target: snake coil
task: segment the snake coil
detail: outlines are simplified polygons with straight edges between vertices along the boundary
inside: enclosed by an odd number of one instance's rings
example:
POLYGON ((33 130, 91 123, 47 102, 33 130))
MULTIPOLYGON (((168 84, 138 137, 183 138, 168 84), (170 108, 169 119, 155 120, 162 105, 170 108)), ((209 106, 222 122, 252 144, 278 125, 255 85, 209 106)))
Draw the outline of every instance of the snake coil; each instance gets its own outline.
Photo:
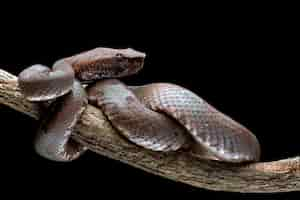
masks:
POLYGON ((246 128, 214 108, 194 93, 182 87, 168 83, 156 83, 140 86, 130 87, 116 79, 136 73, 143 68, 145 54, 132 49, 97 48, 86 52, 57 61, 51 69, 41 65, 34 65, 21 72, 18 81, 22 92, 29 101, 46 101, 58 98, 51 110, 50 115, 42 121, 35 142, 35 149, 43 157, 56 161, 70 161, 79 157, 88 147, 74 141, 71 136, 76 123, 88 102, 97 106, 102 110, 108 119, 117 130, 130 141, 142 147, 155 151, 175 151, 181 148, 190 148, 195 155, 209 159, 231 162, 241 162, 258 161, 260 156, 260 146, 255 136, 246 128), (88 83, 98 81, 91 85, 85 90, 79 82, 88 83))

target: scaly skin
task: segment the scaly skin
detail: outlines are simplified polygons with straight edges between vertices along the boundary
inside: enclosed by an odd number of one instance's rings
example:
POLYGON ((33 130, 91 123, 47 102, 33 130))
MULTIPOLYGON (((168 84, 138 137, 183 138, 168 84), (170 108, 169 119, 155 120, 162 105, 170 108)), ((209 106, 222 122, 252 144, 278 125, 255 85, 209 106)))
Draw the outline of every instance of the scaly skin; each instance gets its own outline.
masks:
POLYGON ((153 111, 149 109, 139 101, 132 91, 131 91, 121 82, 115 79, 107 79, 99 82, 91 86, 88 90, 89 102, 101 108, 109 120, 117 130, 129 140, 134 143, 145 148, 155 151, 175 151, 182 147, 187 141, 187 134, 185 129, 173 120, 162 114, 153 111))
MULTIPOLYGON (((214 108, 202 99, 192 92, 182 87, 173 84, 165 83, 155 83, 135 88, 134 92, 141 102, 151 109, 158 112, 162 112, 175 119, 183 126, 185 127, 195 140, 195 141, 201 145, 203 151, 205 151, 205 155, 201 156, 211 156, 218 160, 230 162, 235 162, 258 161, 260 157, 260 146, 257 139, 249 130, 214 108)), ((198 146, 196 146, 196 151, 198 146)))
MULTIPOLYGON (((157 151, 174 151, 187 146, 190 147, 196 155, 210 159, 214 159, 229 162, 246 162, 259 160, 260 154, 260 146, 255 136, 247 129, 227 116, 218 111, 192 92, 186 89, 176 85, 164 83, 151 84, 139 87, 133 87, 132 91, 119 81, 115 79, 101 81, 88 89, 90 103, 95 104, 100 107, 116 129, 130 141, 145 148, 157 151), (191 146, 189 146, 191 137, 193 141, 191 146)), ((99 48, 57 61, 54 65, 52 70, 40 65, 36 65, 25 70, 19 75, 19 84, 24 94, 29 100, 36 101, 53 99, 66 94, 53 116, 41 126, 36 141, 36 149, 39 154, 49 159, 59 161, 69 161, 75 159, 85 151, 85 147, 70 140, 73 128, 86 104, 86 96, 83 89, 74 77, 83 82, 88 82, 100 79, 128 76, 137 72, 143 67, 145 54, 129 49, 120 49, 99 48)))

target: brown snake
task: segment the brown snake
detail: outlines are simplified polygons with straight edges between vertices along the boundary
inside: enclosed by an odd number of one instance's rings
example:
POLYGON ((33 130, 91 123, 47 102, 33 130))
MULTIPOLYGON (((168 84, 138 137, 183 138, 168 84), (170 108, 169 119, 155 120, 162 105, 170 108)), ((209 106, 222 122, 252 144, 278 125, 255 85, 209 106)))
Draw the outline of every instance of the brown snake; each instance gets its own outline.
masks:
POLYGON ((131 49, 96 48, 96 49, 57 61, 51 70, 43 65, 35 65, 26 69, 19 74, 19 85, 24 95, 31 101, 44 101, 59 98, 51 109, 50 115, 40 126, 35 143, 35 149, 42 156, 55 161, 70 161, 77 158, 89 147, 81 145, 71 139, 73 129, 81 114, 88 102, 97 106, 102 110, 108 119, 117 130, 130 141, 142 147, 155 151, 175 151, 181 148, 190 148, 196 156, 228 162, 235 162, 258 161, 260 156, 260 146, 255 136, 247 129, 227 116, 221 113, 191 91, 176 85, 167 83, 155 83, 142 86, 129 87, 114 78, 126 76, 136 73, 143 67, 145 54, 131 49), (89 86, 86 93, 79 82, 88 82, 99 80, 99 81, 89 86))

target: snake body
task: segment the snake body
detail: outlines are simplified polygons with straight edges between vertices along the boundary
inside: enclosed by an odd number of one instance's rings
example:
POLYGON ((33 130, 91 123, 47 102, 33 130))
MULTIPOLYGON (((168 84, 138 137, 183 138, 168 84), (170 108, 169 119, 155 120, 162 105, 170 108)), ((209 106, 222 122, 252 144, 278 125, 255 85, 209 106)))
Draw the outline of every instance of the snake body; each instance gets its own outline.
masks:
POLYGON ((157 83, 133 87, 129 87, 114 78, 126 76, 136 73, 143 67, 145 54, 131 49, 96 48, 96 49, 57 61, 52 69, 39 65, 35 65, 26 69, 19 74, 19 85, 24 95, 31 101, 44 101, 56 98, 60 99, 51 114, 42 124, 38 132, 35 144, 36 151, 41 155, 49 159, 59 161, 69 161, 77 158, 88 148, 76 142, 71 139, 73 128, 81 114, 87 104, 87 98, 90 103, 100 107, 108 119, 117 130, 130 141, 142 147, 155 151, 175 151, 179 149, 188 147, 198 156, 228 162, 236 162, 257 161, 260 156, 260 146, 255 136, 246 128, 214 108, 191 91, 177 85, 166 83, 157 83), (79 82, 90 82, 103 79, 89 86, 86 93, 79 82))

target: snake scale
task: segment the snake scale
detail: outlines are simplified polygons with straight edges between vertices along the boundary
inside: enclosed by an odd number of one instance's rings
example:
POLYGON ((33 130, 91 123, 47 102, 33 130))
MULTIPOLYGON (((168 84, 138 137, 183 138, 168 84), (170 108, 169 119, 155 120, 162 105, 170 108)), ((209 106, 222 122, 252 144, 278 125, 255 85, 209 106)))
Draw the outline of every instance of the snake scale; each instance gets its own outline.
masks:
POLYGON ((56 99, 55 105, 50 107, 49 114, 40 125, 35 141, 35 148, 38 154, 48 159, 56 161, 70 161, 76 159, 89 148, 76 142, 71 139, 73 128, 88 103, 92 104, 100 108, 111 123, 123 136, 133 143, 147 149, 164 152, 173 151, 183 148, 190 148, 194 155, 204 158, 228 162, 241 162, 258 161, 260 156, 260 146, 258 140, 249 130, 226 115, 220 112, 194 93, 180 86, 169 83, 156 83, 140 86, 127 86, 116 78, 132 75, 140 71, 144 64, 145 54, 130 48, 126 49, 98 48, 62 59, 54 63, 52 69, 42 65, 34 65, 24 70, 19 74, 18 82, 22 92, 29 101, 45 101, 56 99), (84 89, 81 84, 95 82, 84 89))

